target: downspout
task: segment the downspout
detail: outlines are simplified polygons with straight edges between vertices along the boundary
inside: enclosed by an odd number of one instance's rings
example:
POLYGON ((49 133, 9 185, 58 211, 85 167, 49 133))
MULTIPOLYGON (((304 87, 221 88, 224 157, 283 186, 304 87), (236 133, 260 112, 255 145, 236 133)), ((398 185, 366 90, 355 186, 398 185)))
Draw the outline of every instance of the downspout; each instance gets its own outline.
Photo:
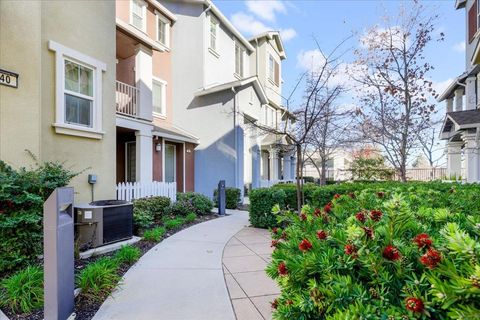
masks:
MULTIPOLYGON (((235 173, 234 177, 235 185, 236 188, 239 184, 239 176, 238 172, 239 168, 238 159, 239 161, 238 154, 238 144, 237 123, 237 114, 236 116, 237 110, 237 98, 236 93, 237 93, 234 87, 231 88, 231 89, 234 95, 233 102, 233 116, 234 134, 234 138, 235 158, 235 173)), ((243 193, 242 188, 240 188, 241 192, 242 195, 243 193)))
POLYGON ((206 55, 207 47, 207 30, 208 30, 206 25, 207 23, 206 19, 207 17, 207 13, 211 10, 212 6, 212 3, 210 2, 207 8, 204 10, 205 18, 203 21, 202 27, 203 31, 202 35, 203 41, 203 50, 202 54, 203 58, 202 72, 203 76, 202 83, 202 87, 204 88, 206 84, 206 71, 205 73, 206 65, 206 59, 207 53, 206 55))

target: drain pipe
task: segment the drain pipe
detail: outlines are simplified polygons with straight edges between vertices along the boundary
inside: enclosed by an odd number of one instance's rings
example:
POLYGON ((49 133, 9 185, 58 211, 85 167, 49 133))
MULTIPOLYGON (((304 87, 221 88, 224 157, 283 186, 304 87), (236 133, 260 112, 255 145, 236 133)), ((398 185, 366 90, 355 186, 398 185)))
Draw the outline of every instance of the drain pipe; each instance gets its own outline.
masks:
POLYGON ((239 168, 238 160, 238 144, 237 123, 237 92, 233 86, 231 89, 234 95, 233 100, 233 119, 234 137, 235 157, 235 176, 234 174, 235 187, 237 187, 239 182, 239 176, 238 172, 239 168))

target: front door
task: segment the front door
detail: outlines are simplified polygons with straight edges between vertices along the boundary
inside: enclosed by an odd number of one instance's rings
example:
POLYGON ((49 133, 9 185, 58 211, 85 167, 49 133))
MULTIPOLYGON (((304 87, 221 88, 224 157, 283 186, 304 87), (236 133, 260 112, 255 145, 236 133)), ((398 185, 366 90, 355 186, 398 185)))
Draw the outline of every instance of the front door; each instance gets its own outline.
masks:
POLYGON ((176 180, 176 146, 174 145, 169 144, 165 144, 165 182, 175 182, 176 180))
POLYGON ((127 142, 125 145, 125 149, 126 161, 125 165, 126 171, 126 182, 135 182, 136 180, 136 142, 127 142))

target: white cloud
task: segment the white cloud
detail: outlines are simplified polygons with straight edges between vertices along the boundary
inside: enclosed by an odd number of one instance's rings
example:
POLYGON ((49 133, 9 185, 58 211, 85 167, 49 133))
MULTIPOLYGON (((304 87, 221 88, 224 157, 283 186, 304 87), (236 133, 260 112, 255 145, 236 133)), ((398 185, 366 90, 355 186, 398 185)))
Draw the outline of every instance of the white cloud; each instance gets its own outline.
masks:
POLYGON ((313 50, 301 51, 297 56, 297 66, 306 71, 318 71, 325 63, 325 59, 322 54, 317 48, 313 50))
POLYGON ((436 92, 438 95, 442 94, 453 81, 454 79, 451 78, 444 81, 438 81, 440 82, 433 81, 433 88, 436 92))
POLYGON ((288 28, 286 29, 281 29, 280 32, 280 36, 281 34, 282 41, 287 42, 296 37, 297 36, 297 32, 292 28, 288 28))
POLYGON ((466 45, 465 41, 461 41, 463 42, 456 43, 452 48, 454 50, 461 53, 464 53, 466 49, 466 45))
MULTIPOLYGON (((234 26, 241 32, 251 36, 257 35, 264 32, 275 30, 262 22, 258 20, 253 16, 242 12, 237 12, 231 16, 231 20, 234 26)), ((291 28, 281 29, 280 31, 283 41, 286 42, 292 39, 297 36, 295 29, 291 28)))
POLYGON ((263 20, 271 22, 275 22, 276 18, 276 14, 279 13, 286 14, 287 11, 285 5, 281 1, 275 0, 266 1, 256 0, 250 0, 245 2, 248 10, 263 20))

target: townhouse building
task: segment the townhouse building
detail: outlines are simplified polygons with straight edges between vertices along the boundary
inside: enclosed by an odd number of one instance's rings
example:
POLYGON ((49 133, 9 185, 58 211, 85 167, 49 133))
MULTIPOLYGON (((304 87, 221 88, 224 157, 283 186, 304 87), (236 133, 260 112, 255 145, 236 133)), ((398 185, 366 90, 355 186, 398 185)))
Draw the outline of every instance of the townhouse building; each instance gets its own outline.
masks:
POLYGON ((465 41, 466 45, 465 56, 465 72, 455 78, 446 90, 439 96, 438 101, 446 101, 446 114, 440 134, 440 138, 446 141, 447 166, 447 176, 460 178, 468 182, 480 182, 480 159, 479 155, 480 145, 479 141, 480 129, 480 112, 479 108, 480 102, 480 31, 480 5, 477 0, 457 0, 454 7, 458 10, 465 10, 465 22, 466 28, 465 41))
POLYGON ((161 2, 178 18, 173 29, 171 46, 175 53, 172 57, 173 78, 172 82, 174 87, 173 102, 179 125, 189 130, 199 140, 195 153, 195 191, 211 196, 220 179, 225 180, 227 186, 240 188, 242 191, 262 186, 262 181, 276 181, 280 179, 293 179, 294 160, 284 136, 270 133, 260 128, 264 127, 277 128, 293 119, 281 103, 281 62, 286 56, 279 34, 275 32, 266 33, 250 40, 246 40, 211 1, 183 0, 179 1, 167 0, 161 2))
POLYGON ((91 200, 91 192, 87 174, 95 174, 99 177, 95 189, 95 198, 100 199, 110 199, 115 197, 115 65, 115 3, 108 1, 71 1, 67 4, 56 1, 0 1, 0 67, 3 76, 0 86, 0 159, 15 168, 35 166, 35 162, 54 161, 62 162, 66 167, 79 174, 72 181, 75 191, 75 202, 86 202, 91 200), (33 154, 36 160, 29 156, 28 152, 33 154))
POLYGON ((197 137, 178 125, 182 116, 173 109, 173 92, 179 88, 172 85, 172 58, 174 54, 171 46, 177 36, 172 32, 176 27, 177 17, 157 0, 116 0, 116 7, 116 166, 116 182, 149 182, 153 181, 176 182, 178 192, 194 191, 194 149, 197 144, 197 137))

